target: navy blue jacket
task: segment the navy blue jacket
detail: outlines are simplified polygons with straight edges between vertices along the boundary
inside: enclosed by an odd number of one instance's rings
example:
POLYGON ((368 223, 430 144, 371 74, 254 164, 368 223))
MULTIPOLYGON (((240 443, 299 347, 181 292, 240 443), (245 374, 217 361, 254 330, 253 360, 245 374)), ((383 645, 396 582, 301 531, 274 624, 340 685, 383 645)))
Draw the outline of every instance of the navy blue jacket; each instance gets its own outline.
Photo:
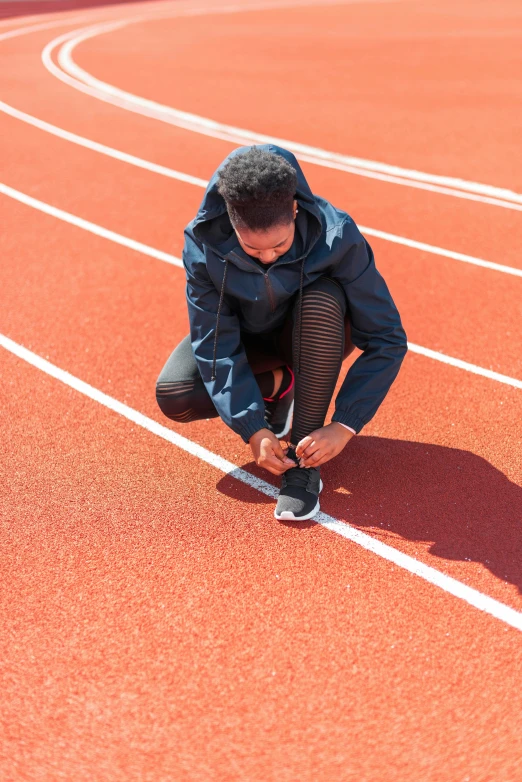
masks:
MULTIPOLYGON (((260 147, 282 156, 295 168, 298 178, 297 199, 299 210, 295 246, 264 270, 241 249, 229 220, 224 200, 217 191, 218 172, 211 178, 196 218, 186 227, 183 258, 187 279, 187 296, 192 346, 202 379, 222 420, 246 442, 257 431, 265 427, 263 399, 246 357, 240 332, 263 333, 282 326, 291 300, 300 290, 301 265, 305 287, 322 275, 329 275, 342 286, 346 295, 353 343, 363 351, 350 369, 336 399, 336 409, 332 420, 348 425, 358 432, 373 417, 395 378, 407 349, 406 337, 398 312, 385 283, 375 266, 372 250, 349 215, 312 192, 293 154, 272 144, 260 147)), ((249 147, 233 150, 231 156, 244 153, 249 147)))

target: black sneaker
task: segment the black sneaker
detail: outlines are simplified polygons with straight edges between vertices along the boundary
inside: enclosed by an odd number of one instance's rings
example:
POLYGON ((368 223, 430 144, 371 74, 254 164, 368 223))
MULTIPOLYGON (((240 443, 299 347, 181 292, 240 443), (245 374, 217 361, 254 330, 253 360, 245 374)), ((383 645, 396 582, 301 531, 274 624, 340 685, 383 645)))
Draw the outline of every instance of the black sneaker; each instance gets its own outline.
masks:
POLYGON ((265 399, 265 418, 268 427, 275 435, 279 439, 286 437, 289 433, 291 428, 294 404, 294 379, 292 371, 286 366, 285 371, 288 376, 288 386, 281 396, 268 400, 265 399))
POLYGON ((265 401, 265 419, 268 427, 275 435, 279 439, 286 437, 289 433, 291 428, 294 404, 294 390, 292 389, 282 398, 271 401, 265 401))
MULTIPOLYGON (((318 513, 320 508, 319 499, 319 494, 323 487, 320 477, 320 468, 304 468, 297 466, 286 471, 282 477, 282 485, 274 515, 279 520, 300 521, 310 519, 318 513)), ((297 462, 294 449, 289 449, 287 456, 297 462)))

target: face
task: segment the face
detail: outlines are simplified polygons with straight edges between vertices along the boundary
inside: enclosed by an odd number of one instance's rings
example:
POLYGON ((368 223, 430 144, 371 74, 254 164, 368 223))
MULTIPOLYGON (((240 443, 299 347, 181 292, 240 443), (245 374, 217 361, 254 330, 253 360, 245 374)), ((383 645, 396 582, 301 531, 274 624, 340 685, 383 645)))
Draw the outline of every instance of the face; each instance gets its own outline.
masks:
POLYGON ((290 223, 276 226, 265 231, 251 231, 246 228, 236 229, 236 235, 243 250, 249 255, 268 265, 272 263, 289 250, 294 239, 295 231, 295 219, 297 203, 294 201, 294 219, 290 223))

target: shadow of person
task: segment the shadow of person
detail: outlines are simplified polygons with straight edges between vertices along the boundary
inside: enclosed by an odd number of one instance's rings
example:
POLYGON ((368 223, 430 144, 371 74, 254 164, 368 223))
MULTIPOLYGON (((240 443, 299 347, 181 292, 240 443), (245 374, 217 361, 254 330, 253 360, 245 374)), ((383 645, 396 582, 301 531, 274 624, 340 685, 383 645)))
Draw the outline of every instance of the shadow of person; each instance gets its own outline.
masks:
MULTIPOLYGON (((360 529, 383 531, 406 540, 430 544, 427 550, 434 556, 448 560, 474 561, 482 564, 500 579, 515 585, 522 594, 522 489, 484 459, 467 451, 436 445, 362 435, 352 440, 345 452, 321 469, 325 488, 321 496, 321 507, 324 512, 353 524, 360 529)), ((227 476, 218 482, 218 490, 244 501, 273 504, 273 500, 248 487, 239 487, 238 482, 227 476)), ((242 468, 271 482, 277 482, 250 462, 242 468)), ((298 528, 305 529, 314 525, 303 521, 298 528)))

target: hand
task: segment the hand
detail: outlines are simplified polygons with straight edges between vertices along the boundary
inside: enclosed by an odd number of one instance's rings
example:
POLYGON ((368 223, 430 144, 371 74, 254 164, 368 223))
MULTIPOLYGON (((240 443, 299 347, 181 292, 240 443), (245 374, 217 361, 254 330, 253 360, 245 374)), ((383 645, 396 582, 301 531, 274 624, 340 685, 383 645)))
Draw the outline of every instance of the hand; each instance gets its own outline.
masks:
POLYGON ((281 475, 287 470, 296 466, 295 462, 288 458, 279 441, 269 429, 265 428, 255 433, 250 439, 249 442, 257 465, 266 469, 274 475, 281 475))
POLYGON ((353 436, 352 432, 336 422, 333 422, 328 425, 316 430, 299 442, 296 448, 296 454, 300 461, 300 467, 317 467, 325 463, 340 453, 348 442, 353 436))

